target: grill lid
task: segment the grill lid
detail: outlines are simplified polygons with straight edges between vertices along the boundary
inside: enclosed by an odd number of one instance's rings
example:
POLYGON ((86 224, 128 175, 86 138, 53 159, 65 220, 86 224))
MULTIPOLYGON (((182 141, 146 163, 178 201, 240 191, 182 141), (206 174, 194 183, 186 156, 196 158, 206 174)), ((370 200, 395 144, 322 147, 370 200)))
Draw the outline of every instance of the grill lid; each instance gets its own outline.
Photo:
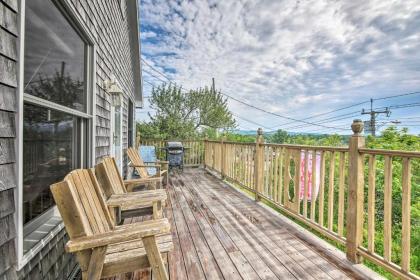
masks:
POLYGON ((172 149, 182 149, 183 147, 182 143, 180 142, 167 142, 167 148, 172 149))

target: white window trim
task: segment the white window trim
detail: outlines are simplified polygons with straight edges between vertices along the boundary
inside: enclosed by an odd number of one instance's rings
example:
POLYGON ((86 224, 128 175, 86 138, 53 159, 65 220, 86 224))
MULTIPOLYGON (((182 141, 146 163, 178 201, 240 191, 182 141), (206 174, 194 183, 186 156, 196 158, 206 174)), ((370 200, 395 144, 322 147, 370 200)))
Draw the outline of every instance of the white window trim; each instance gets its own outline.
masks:
MULTIPOLYGON (((67 18, 71 23, 76 25, 78 29, 83 31, 82 39, 86 42, 86 85, 87 113, 85 113, 33 96, 24 93, 24 63, 25 13, 25 7, 26 0, 20 0, 19 3, 19 32, 20 36, 18 42, 19 61, 18 80, 18 90, 16 126, 17 130, 16 143, 16 152, 17 150, 16 163, 17 187, 15 190, 15 213, 17 264, 17 270, 20 270, 47 245, 51 239, 61 231, 64 227, 62 223, 55 227, 53 231, 46 236, 25 254, 23 253, 24 249, 23 201, 23 106, 25 102, 51 107, 60 111, 84 118, 88 120, 89 131, 87 137, 87 165, 92 166, 95 160, 96 115, 96 49, 92 34, 83 27, 82 21, 75 11, 63 1, 58 2, 72 19, 67 18)), ((55 205, 41 216, 55 216, 60 217, 58 209, 55 205)), ((36 224, 36 218, 33 223, 36 224)))

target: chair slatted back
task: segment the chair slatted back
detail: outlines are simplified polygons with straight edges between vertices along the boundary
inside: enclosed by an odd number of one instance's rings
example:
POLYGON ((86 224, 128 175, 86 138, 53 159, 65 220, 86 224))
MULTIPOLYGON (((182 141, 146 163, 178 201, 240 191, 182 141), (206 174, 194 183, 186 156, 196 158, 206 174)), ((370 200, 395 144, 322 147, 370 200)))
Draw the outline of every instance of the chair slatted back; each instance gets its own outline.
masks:
MULTIPOLYGON (((133 165, 145 165, 144 161, 143 160, 136 149, 132 147, 131 147, 127 149, 127 154, 129 158, 133 165)), ((147 168, 143 167, 135 167, 136 170, 141 178, 149 178, 150 176, 147 170, 147 168)))
POLYGON ((110 157, 105 157, 100 163, 95 166, 95 173, 99 183, 104 193, 106 199, 108 199, 111 195, 116 194, 122 194, 127 193, 123 180, 119 172, 114 158, 110 157))
POLYGON ((65 177, 64 181, 51 186, 51 190, 55 201, 62 217, 68 233, 71 238, 83 236, 88 236, 109 231, 114 227, 110 214, 104 201, 99 195, 98 190, 99 186, 94 174, 85 169, 79 169, 71 172, 65 177))

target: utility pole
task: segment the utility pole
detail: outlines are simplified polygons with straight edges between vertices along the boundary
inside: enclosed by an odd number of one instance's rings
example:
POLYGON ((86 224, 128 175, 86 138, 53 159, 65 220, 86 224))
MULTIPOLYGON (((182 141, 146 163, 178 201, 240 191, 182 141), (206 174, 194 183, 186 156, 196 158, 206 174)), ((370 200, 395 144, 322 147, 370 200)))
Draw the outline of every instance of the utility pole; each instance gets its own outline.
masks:
POLYGON ((212 81, 212 90, 214 94, 215 92, 215 80, 213 76, 212 81))
POLYGON ((385 114, 388 116, 390 116, 391 112, 388 107, 384 110, 377 110, 379 111, 373 110, 373 100, 371 97, 370 101, 371 105, 370 107, 370 111, 365 111, 367 110, 363 109, 361 114, 363 115, 367 114, 370 115, 370 123, 369 128, 372 136, 376 136, 376 116, 380 114, 385 114))

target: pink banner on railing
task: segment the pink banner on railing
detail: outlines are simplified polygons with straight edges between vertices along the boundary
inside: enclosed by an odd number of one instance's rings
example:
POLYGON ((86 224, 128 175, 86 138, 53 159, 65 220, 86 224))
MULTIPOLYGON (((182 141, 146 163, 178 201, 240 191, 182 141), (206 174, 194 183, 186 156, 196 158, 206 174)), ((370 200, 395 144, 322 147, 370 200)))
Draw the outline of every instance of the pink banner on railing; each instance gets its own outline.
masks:
POLYGON ((316 153, 316 177, 315 188, 313 188, 313 184, 312 163, 313 154, 311 153, 308 154, 308 157, 305 162, 305 152, 301 151, 301 168, 300 175, 301 173, 300 180, 300 200, 303 200, 304 196, 305 174, 305 165, 307 160, 308 162, 308 185, 307 200, 311 202, 312 195, 312 191, 314 191, 314 197, 316 201, 316 199, 318 194, 320 183, 320 167, 321 159, 320 154, 316 153))

